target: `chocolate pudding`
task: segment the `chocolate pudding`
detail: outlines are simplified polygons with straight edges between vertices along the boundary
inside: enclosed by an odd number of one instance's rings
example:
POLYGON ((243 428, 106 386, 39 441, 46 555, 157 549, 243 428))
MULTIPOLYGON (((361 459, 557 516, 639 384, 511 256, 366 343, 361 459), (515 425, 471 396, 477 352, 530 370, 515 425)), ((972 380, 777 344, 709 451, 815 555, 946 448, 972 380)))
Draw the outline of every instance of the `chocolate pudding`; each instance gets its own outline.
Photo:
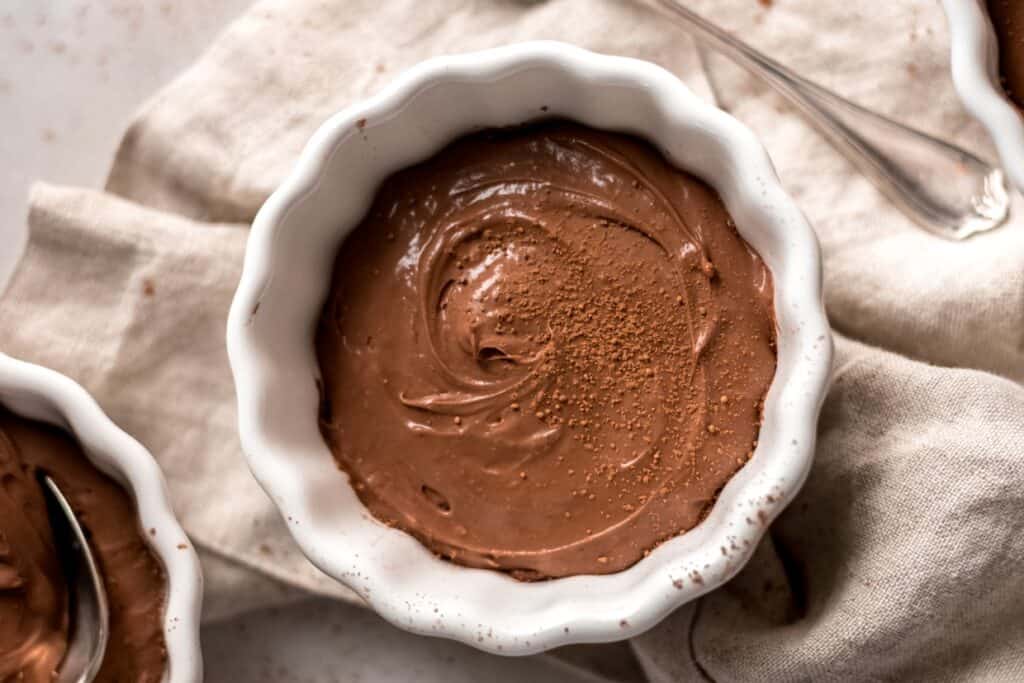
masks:
POLYGON ((46 501, 36 474, 41 471, 50 475, 68 499, 88 537, 104 577, 110 608, 110 637, 103 665, 96 681, 110 683, 161 682, 167 668, 162 625, 166 586, 164 572, 144 541, 132 499, 118 484, 92 466, 77 443, 64 432, 49 425, 20 418, 0 408, 0 681, 53 682, 67 646, 69 622, 69 589, 62 573, 47 512, 46 501))
POLYGON ((987 0, 988 9, 998 39, 999 49, 999 65, 1003 86, 1009 96, 1018 107, 1024 107, 1024 3, 1019 0, 987 0))
POLYGON ((661 542, 693 528, 705 516, 724 484, 749 460, 757 441, 765 395, 776 368, 772 279, 762 260, 739 236, 720 198, 707 184, 673 167, 653 146, 639 139, 558 120, 516 128, 484 131, 458 139, 432 158, 385 180, 368 214, 343 244, 315 339, 322 374, 320 431, 372 515, 413 535, 437 555, 463 565, 505 571, 522 580, 617 572, 636 563, 661 542))

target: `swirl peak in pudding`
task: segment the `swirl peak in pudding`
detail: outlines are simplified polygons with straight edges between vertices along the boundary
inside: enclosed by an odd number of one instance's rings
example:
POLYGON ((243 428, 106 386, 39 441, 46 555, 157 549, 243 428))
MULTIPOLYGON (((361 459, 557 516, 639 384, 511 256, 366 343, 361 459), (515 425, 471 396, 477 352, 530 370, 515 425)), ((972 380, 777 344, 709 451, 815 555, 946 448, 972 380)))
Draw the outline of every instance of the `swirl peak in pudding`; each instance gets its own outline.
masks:
POLYGON ((634 564, 660 542, 691 529, 701 520, 726 482, 747 461, 757 442, 763 400, 776 367, 772 279, 761 259, 739 236, 718 195, 703 182, 677 169, 644 140, 561 121, 549 121, 516 128, 483 131, 458 139, 430 159, 385 180, 367 216, 346 239, 337 258, 331 290, 318 328, 315 345, 322 373, 321 432, 363 502, 378 519, 409 532, 439 555, 460 564, 506 571, 520 580, 615 572, 634 564))

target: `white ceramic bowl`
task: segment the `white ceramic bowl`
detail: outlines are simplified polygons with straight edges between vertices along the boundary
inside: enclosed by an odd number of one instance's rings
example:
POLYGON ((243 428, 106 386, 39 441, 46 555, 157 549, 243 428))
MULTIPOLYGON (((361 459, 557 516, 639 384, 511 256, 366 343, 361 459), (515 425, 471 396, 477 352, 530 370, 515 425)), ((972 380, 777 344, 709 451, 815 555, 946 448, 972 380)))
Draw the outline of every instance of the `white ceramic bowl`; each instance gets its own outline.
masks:
POLYGON ((142 529, 155 529, 155 535, 142 535, 164 567, 167 575, 168 590, 163 621, 168 660, 165 683, 197 683, 203 679, 199 639, 200 612, 202 593, 202 579, 198 558, 171 509, 163 476, 154 459, 146 449, 115 425, 81 386, 59 373, 0 354, 0 404, 18 415, 60 426, 74 436, 94 465, 123 485, 135 498, 142 529))
POLYGON ((749 129, 692 94, 677 78, 650 62, 598 55, 564 44, 539 42, 426 61, 407 72, 381 93, 330 118, 310 140, 293 172, 263 206, 253 224, 240 285, 228 319, 228 350, 238 392, 242 446, 254 474, 280 509, 295 540, 313 563, 360 594, 382 617, 414 632, 449 637, 497 654, 528 654, 569 643, 610 641, 632 636, 653 626, 673 609, 727 581, 747 561, 772 518, 792 499, 804 480, 812 459, 818 410, 827 385, 831 360, 831 337, 822 306, 819 251, 814 232, 780 186, 766 152, 749 129), (428 157, 456 137, 473 129, 517 124, 543 116, 564 116, 595 127, 638 133, 656 144, 676 163, 717 187, 743 236, 759 251, 775 276, 780 362, 765 405, 765 421, 755 455, 724 489, 706 520, 693 530, 662 545, 633 567, 615 574, 523 583, 497 572, 462 567, 437 559, 411 536, 374 521, 354 494, 325 444, 318 427, 318 368, 312 340, 340 243, 365 213, 380 182, 393 172, 428 157))
POLYGON ((1024 118, 1007 96, 1001 85, 998 66, 998 44, 996 35, 983 0, 943 0, 950 30, 951 44, 951 66, 954 85, 965 107, 987 130, 997 149, 1004 171, 1019 191, 1024 192, 1024 118))

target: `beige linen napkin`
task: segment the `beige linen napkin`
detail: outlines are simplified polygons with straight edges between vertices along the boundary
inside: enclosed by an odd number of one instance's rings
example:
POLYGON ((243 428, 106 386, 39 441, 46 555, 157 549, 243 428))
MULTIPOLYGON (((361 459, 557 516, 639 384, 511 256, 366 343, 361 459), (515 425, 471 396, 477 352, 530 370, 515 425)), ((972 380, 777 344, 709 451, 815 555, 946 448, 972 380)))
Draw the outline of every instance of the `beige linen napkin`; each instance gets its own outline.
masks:
MULTIPOLYGON (((233 24, 200 61, 147 105, 122 141, 105 193, 38 185, 31 199, 29 250, 0 306, 0 350, 64 371, 84 384, 117 422, 151 448, 167 474, 177 511, 200 551, 207 577, 207 617, 213 618, 311 593, 352 597, 301 558, 273 508, 248 474, 238 448, 233 394, 223 342, 226 312, 239 272, 248 222, 320 121, 344 105, 380 88, 395 72, 427 56, 535 38, 558 38, 596 50, 652 59, 673 71, 707 97, 709 80, 720 101, 765 139, 785 184, 817 227, 825 253, 827 305, 835 329, 861 342, 839 338, 835 385, 825 403, 815 470, 797 501, 780 517, 751 563, 733 582, 678 612, 631 646, 652 680, 1021 679, 1024 675, 1024 392, 1024 300, 1024 220, 961 245, 944 242, 912 227, 774 95, 729 65, 710 57, 705 75, 688 39, 663 19, 624 0, 330 2, 267 0, 233 24)), ((990 145, 955 99, 948 77, 948 37, 940 6, 931 0, 880 3, 869 0, 694 0, 691 5, 811 77, 892 115, 986 153, 990 145)))

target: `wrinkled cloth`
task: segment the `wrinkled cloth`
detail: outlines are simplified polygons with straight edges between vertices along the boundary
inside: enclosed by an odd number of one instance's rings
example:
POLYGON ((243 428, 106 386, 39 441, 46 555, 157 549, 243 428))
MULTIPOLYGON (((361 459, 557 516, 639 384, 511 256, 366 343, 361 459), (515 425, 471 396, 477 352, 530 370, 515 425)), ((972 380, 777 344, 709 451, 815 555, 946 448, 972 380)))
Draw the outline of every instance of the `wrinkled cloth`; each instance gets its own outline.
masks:
MULTIPOLYGON (((399 71, 426 57, 539 38, 561 39, 598 51, 644 58, 660 64, 751 126, 765 142, 784 184, 814 224, 824 251, 826 307, 837 336, 835 379, 823 409, 815 464, 804 490, 773 526, 749 565, 731 583, 682 608, 627 647, 598 645, 566 656, 614 678, 674 680, 1023 680, 1024 676, 1024 338, 1024 219, 1017 210, 1009 226, 963 243, 949 243, 915 228, 767 87, 718 57, 700 54, 685 34, 661 16, 626 0, 318 2, 310 0, 266 0, 234 22, 199 61, 145 105, 121 143, 104 192, 37 184, 30 199, 30 245, 0 305, 0 351, 57 369, 84 384, 114 420, 153 451, 167 476, 175 509, 201 554, 206 580, 205 616, 212 619, 313 594, 354 601, 356 597, 311 566, 297 551, 275 509, 248 473, 238 444, 234 395, 223 342, 227 310, 238 280, 249 220, 290 167, 316 126, 343 106, 378 90, 399 71), (633 655, 640 668, 608 665, 633 655)), ((948 33, 939 3, 928 0, 882 3, 866 0, 692 0, 688 4, 801 73, 864 104, 988 156, 992 145, 956 99, 948 74, 948 33)))

